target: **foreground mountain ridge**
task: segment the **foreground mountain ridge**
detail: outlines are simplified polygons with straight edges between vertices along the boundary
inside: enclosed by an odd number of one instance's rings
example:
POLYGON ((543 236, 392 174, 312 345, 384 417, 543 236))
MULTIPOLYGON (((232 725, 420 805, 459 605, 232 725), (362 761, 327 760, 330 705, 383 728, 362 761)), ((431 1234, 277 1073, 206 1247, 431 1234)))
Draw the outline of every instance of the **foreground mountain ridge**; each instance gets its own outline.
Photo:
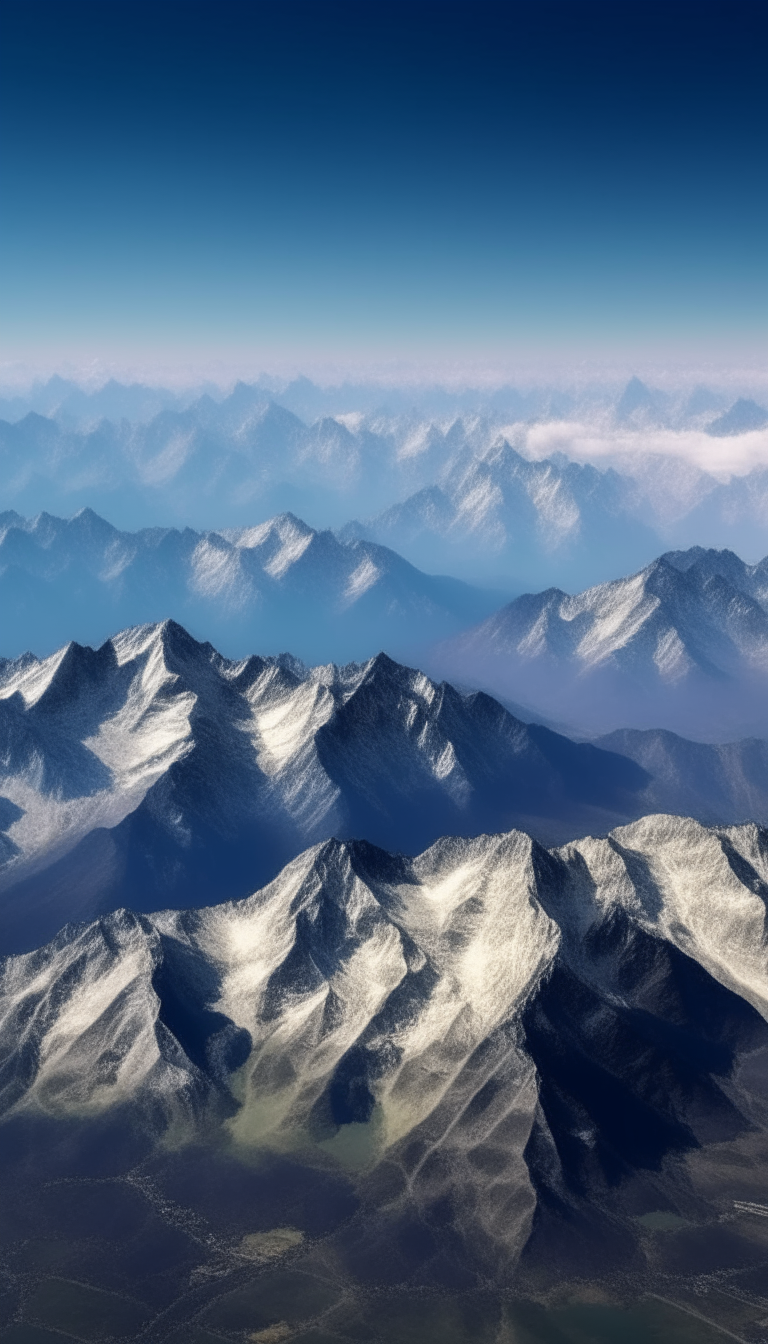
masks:
POLYGON ((407 1205, 436 1230, 448 1199, 451 1225, 476 1263, 513 1264, 554 1219, 619 1260, 630 1251, 627 1212, 662 1197, 672 1208, 717 1208, 719 1195, 685 1166, 688 1153, 765 1130, 759 1061, 768 1051, 768 832, 754 825, 715 829, 663 814, 549 852, 521 833, 442 840, 412 860, 361 842, 324 841, 298 857, 267 887, 240 902, 144 916, 121 910, 90 924, 66 926, 48 946, 3 962, 0 1001, 3 1113, 86 1123, 133 1108, 156 1136, 169 1126, 191 1138, 214 1123, 235 1151, 288 1150, 384 1173, 366 1197, 392 1208, 407 1205))

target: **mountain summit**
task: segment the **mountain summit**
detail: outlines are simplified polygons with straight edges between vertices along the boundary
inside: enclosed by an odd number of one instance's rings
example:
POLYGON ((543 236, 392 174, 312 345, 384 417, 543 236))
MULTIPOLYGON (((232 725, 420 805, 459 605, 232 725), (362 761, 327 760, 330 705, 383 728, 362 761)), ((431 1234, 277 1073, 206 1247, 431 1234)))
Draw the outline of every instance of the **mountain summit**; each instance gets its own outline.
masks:
POLYGON ((195 903, 246 894, 307 844, 332 835, 357 835, 392 848, 416 851, 445 832, 466 834, 525 823, 545 839, 564 838, 642 811, 638 796, 650 778, 635 762, 522 722, 485 694, 464 695, 380 654, 364 663, 307 669, 295 659, 254 657, 231 663, 173 622, 127 629, 95 651, 73 643, 46 659, 26 657, 0 667, 0 729, 4 762, 4 936, 26 943, 70 917, 80 918, 126 903, 144 911, 165 902, 195 903))
POLYGON ((577 743, 539 724, 523 722, 484 692, 464 693, 380 654, 366 662, 308 668, 289 655, 229 661, 171 621, 127 629, 96 650, 72 643, 45 660, 28 656, 0 665, 0 841, 0 893, 3 946, 16 951, 51 935, 68 918, 84 919, 126 904, 142 912, 166 904, 195 905, 246 895, 309 844, 333 837, 361 837, 389 849, 416 853, 443 834, 468 836, 522 826, 546 844, 561 842, 664 807, 687 808, 708 821, 733 821, 766 815, 768 785, 763 777, 764 743, 747 742, 702 749, 679 738, 658 743, 652 734, 632 734, 600 744, 577 743))

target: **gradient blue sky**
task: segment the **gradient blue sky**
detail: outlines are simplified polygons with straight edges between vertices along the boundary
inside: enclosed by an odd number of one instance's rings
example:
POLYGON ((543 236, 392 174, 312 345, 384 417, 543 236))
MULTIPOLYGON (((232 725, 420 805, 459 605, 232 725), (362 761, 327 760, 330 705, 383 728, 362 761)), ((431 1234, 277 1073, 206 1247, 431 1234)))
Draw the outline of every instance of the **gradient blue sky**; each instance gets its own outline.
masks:
POLYGON ((224 0, 4 0, 2 24, 2 358, 14 360, 253 357, 261 367, 335 359, 493 360, 517 351, 537 357, 709 357, 729 364, 754 357, 764 335, 768 308, 766 133, 766 7, 761 0, 509 0, 408 0, 279 0, 271 4, 224 0))

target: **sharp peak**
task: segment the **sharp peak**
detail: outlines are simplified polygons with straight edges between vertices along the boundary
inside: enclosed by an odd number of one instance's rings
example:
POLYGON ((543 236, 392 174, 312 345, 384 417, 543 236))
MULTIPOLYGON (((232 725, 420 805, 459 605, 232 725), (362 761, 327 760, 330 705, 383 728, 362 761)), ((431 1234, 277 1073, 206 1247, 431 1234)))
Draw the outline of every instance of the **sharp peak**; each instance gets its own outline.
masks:
MULTIPOLYGON (((116 650, 111 640, 107 640, 97 648, 71 641, 51 656, 57 659, 48 683, 35 702, 36 708, 49 710, 77 697, 86 683, 92 683, 117 664, 116 650)), ((41 663, 48 660, 37 660, 41 663)))
POLYGON ((395 660, 384 651, 379 651, 363 664, 366 677, 371 673, 380 672, 390 676, 404 673, 410 676, 420 675, 417 669, 412 668, 395 660))
MULTIPOLYGON (((514 609, 518 604, 535 602, 543 602, 546 598, 549 602, 569 597, 568 593, 556 586, 551 586, 546 589, 524 593, 512 599, 490 615, 483 624, 494 621, 499 616, 514 609)), ((604 585, 593 585, 599 587, 604 585)))
POLYGON ((691 582, 689 576, 694 568, 694 564, 688 566, 683 569, 676 565, 670 557, 670 553, 664 553, 653 560, 642 570, 635 575, 628 575, 625 580, 617 580, 627 582, 634 578, 639 577, 649 580, 658 575, 667 578, 673 577, 675 583, 684 585, 691 582))
POLYGON ((214 646, 207 641, 199 641, 182 625, 172 618, 166 618, 156 626, 158 636, 166 647, 172 648, 176 651, 210 652, 215 653, 214 646))
POLYGON ((290 510, 286 510, 274 516, 270 521, 275 522, 286 521, 298 526, 308 532, 315 533, 317 530, 307 523, 297 515, 290 510))
POLYGON ((110 523, 89 506, 84 506, 75 513, 67 520, 70 526, 79 523, 97 524, 103 529, 107 529, 111 532, 119 531, 110 523))
POLYGON ((277 419, 283 422, 289 422, 303 429, 307 428, 305 422, 295 413, 270 396, 265 399, 261 419, 277 419))
POLYGON ((107 642, 113 646, 117 643, 136 643, 136 653, 152 645, 158 645, 166 652, 178 655, 204 655, 207 659, 218 653, 212 644, 196 640, 185 627, 172 618, 167 618, 162 621, 132 626, 118 632, 107 642))
POLYGON ((259 529, 263 529, 265 537, 271 531, 287 524, 297 529, 305 535, 315 536, 319 534, 317 529, 312 527, 290 510, 286 510, 262 521, 262 522, 234 530, 240 533, 247 533, 259 529))

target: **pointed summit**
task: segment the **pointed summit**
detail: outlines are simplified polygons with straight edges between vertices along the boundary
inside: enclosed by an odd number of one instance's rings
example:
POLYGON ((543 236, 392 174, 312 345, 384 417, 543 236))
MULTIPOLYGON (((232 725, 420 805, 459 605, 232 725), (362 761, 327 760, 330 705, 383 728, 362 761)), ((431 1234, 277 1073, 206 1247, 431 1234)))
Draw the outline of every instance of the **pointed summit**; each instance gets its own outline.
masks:
POLYGON ((718 437, 725 437, 762 429, 768 425, 768 411, 751 399, 739 398, 730 409, 707 426, 707 434, 718 437))
POLYGON ((616 416, 619 421, 624 421, 634 416, 638 413, 656 411, 656 402, 654 396, 648 387, 638 377, 632 376, 616 406, 616 416))

